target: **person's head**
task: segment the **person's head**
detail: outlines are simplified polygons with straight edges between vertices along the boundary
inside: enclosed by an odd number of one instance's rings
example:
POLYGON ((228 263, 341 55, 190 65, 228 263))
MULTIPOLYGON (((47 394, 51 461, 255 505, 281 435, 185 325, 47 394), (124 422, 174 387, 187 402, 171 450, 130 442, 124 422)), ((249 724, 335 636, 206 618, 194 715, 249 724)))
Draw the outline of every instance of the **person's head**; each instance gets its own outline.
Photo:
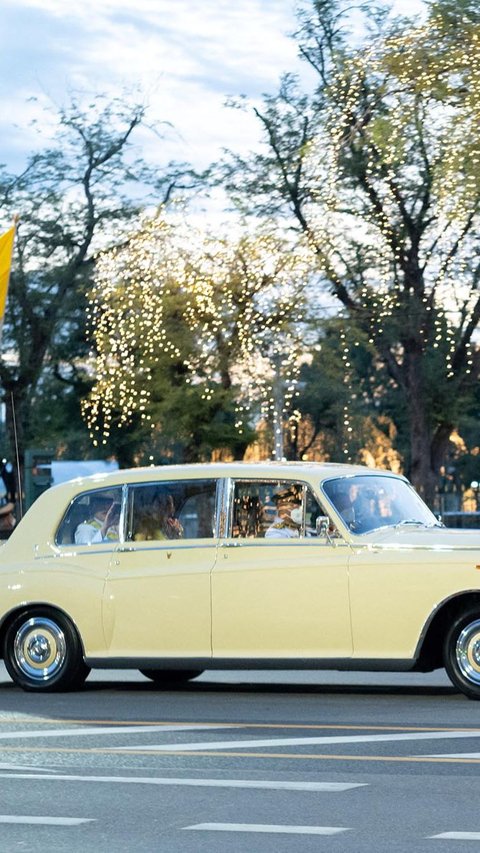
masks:
POLYGON ((154 509, 160 518, 168 518, 174 515, 175 510, 173 498, 170 494, 164 494, 160 493, 155 496, 154 501, 154 509))
POLYGON ((113 501, 111 497, 107 495, 101 495, 101 494, 94 497, 91 503, 91 507, 92 515, 97 518, 104 520, 110 508, 112 507, 113 501))
POLYGON ((274 496, 276 507, 277 516, 282 519, 288 518, 296 524, 300 525, 302 518, 302 501, 300 495, 294 489, 289 488, 278 491, 274 496))

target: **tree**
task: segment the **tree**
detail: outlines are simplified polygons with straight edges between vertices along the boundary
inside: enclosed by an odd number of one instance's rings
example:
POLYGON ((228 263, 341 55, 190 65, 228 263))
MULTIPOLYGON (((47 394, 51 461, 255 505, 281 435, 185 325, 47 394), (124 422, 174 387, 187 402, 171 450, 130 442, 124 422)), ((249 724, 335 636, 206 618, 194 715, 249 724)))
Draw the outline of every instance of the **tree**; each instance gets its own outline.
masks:
MULTIPOLYGON (((242 232, 228 239, 195 230, 190 224, 160 215, 148 222, 121 248, 104 253, 98 261, 91 311, 91 330, 98 355, 95 366, 96 383, 84 409, 93 440, 108 443, 113 423, 130 427, 134 419, 142 421, 165 438, 172 423, 179 437, 194 449, 186 434, 192 430, 189 414, 191 402, 197 400, 197 434, 205 415, 210 420, 202 428, 209 441, 199 440, 197 453, 201 458, 202 448, 227 446, 238 449, 252 438, 252 420, 261 413, 283 435, 283 420, 293 413, 300 353, 305 349, 300 323, 304 305, 304 291, 310 284, 312 257, 306 246, 293 253, 286 239, 265 231, 242 232), (180 415, 182 398, 186 414, 180 415), (183 433, 180 424, 190 425, 183 433)), ((284 455, 277 440, 277 454, 284 455)))
POLYGON ((402 397, 408 418, 408 451, 405 466, 418 489, 431 503, 453 428, 458 424, 464 400, 478 379, 478 361, 474 356, 474 334, 480 318, 480 265, 476 251, 480 222, 480 162, 478 137, 480 69, 479 58, 480 16, 474 0, 440 0, 430 3, 426 23, 418 25, 403 20, 390 25, 376 9, 366 21, 370 29, 362 45, 347 34, 348 7, 339 0, 313 0, 302 10, 297 37, 301 52, 318 79, 314 95, 304 94, 294 77, 286 76, 277 95, 266 98, 262 107, 255 110, 264 132, 265 150, 249 158, 231 157, 225 168, 225 186, 245 209, 256 215, 282 216, 295 223, 308 239, 328 287, 349 314, 352 327, 367 338, 402 397))
POLYGON ((186 167, 169 167, 163 174, 135 156, 131 141, 135 133, 145 122, 146 110, 142 104, 130 104, 121 98, 110 100, 98 95, 90 104, 83 104, 76 97, 56 114, 56 125, 52 146, 30 156, 22 174, 12 176, 3 169, 0 173, 0 211, 6 220, 19 213, 15 253, 2 340, 3 355, 0 361, 0 382, 3 388, 8 436, 13 450, 13 405, 20 456, 34 435, 31 427, 36 421, 33 411, 44 388, 52 389, 52 377, 57 376, 56 388, 70 386, 77 395, 85 393, 89 381, 81 365, 88 352, 85 331, 86 293, 90 285, 94 252, 105 242, 119 239, 150 195, 158 201, 170 196, 174 186, 190 179, 186 167))

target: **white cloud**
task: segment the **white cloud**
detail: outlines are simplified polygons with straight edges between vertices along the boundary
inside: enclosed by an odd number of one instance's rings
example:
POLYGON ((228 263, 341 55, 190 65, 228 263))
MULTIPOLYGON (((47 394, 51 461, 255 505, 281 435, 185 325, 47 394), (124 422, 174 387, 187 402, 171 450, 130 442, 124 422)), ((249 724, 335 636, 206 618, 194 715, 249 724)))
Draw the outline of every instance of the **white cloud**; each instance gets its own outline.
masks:
MULTIPOLYGON (((119 95, 125 87, 139 88, 149 99, 152 119, 171 122, 176 130, 161 147, 155 144, 161 159, 191 160, 196 166, 204 166, 218 155, 223 146, 243 150, 256 145, 258 129, 253 117, 223 108, 224 97, 243 93, 256 100, 266 91, 274 92, 282 71, 300 69, 296 45, 289 35, 295 28, 295 0, 3 0, 0 54, 0 70, 4 92, 1 124, 0 162, 15 163, 37 142, 27 131, 20 129, 33 114, 34 106, 24 104, 28 96, 37 96, 42 104, 49 99, 57 103, 65 102, 69 91, 79 89, 119 95)), ((396 0, 395 11, 404 15, 418 10, 420 0, 396 0)))

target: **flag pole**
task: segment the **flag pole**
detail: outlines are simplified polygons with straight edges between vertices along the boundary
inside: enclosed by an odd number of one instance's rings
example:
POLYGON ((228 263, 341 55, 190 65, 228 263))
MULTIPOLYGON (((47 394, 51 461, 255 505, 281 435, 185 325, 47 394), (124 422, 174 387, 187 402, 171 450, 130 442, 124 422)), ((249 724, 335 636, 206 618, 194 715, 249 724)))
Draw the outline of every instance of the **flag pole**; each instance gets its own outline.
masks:
MULTIPOLYGON (((2 338, 5 312, 12 262, 14 244, 19 217, 16 213, 13 218, 13 223, 10 229, 0 236, 0 345, 2 338)), ((15 450, 17 465, 17 472, 18 480, 17 489, 20 505, 20 518, 23 514, 22 489, 20 473, 19 451, 16 424, 15 406, 13 392, 11 390, 11 402, 13 423, 15 450)))

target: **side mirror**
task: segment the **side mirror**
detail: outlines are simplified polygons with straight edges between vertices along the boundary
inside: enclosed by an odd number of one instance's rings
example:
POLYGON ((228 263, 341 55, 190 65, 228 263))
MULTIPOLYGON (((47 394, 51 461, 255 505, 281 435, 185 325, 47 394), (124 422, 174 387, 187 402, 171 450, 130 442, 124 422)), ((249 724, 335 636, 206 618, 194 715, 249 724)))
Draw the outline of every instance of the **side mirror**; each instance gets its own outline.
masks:
POLYGON ((324 536, 329 537, 330 520, 328 516, 318 516, 315 523, 317 536, 324 536))

